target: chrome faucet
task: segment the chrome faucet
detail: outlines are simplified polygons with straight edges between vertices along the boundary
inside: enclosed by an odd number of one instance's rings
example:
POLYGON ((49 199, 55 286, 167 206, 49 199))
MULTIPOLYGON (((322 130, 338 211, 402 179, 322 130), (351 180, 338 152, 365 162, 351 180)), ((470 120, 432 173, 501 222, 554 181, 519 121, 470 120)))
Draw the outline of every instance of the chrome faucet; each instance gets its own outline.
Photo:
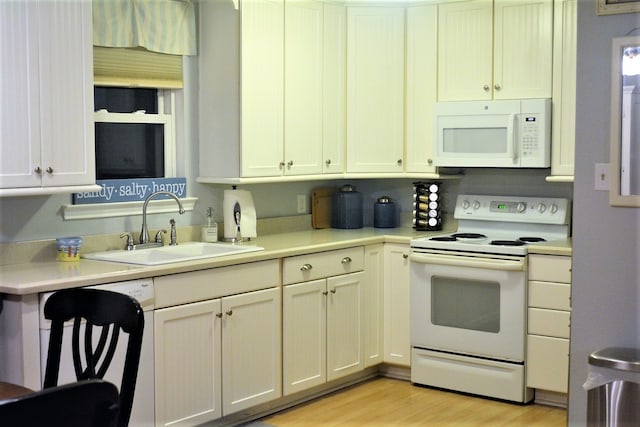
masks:
POLYGON ((144 201, 142 214, 143 216, 142 228, 139 240, 140 244, 145 244, 149 242, 149 235, 147 226, 146 215, 147 206, 150 200, 154 198, 159 195, 166 195, 172 197, 177 203, 179 207, 178 213, 182 215, 185 211, 182 204, 177 196, 173 193, 166 191, 158 191, 149 195, 144 201))

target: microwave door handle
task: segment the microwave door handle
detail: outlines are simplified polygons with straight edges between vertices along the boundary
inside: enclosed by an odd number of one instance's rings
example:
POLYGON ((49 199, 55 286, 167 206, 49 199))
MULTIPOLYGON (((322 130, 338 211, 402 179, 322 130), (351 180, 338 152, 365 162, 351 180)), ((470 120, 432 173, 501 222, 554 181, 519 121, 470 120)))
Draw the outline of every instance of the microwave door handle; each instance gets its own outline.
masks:
POLYGON ((511 151, 507 153, 512 160, 513 164, 516 164, 518 155, 518 144, 519 136, 515 134, 518 132, 517 123, 517 114, 510 114, 509 120, 510 122, 511 128, 508 133, 508 138, 511 138, 511 144, 507 144, 511 151))

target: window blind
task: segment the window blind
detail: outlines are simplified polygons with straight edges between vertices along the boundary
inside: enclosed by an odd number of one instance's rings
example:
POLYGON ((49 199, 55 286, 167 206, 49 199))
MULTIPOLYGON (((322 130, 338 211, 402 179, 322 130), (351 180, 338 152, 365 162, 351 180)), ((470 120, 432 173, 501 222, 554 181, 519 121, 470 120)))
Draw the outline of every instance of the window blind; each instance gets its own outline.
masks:
POLYGON ((94 86, 108 86, 154 88, 178 89, 183 87, 182 72, 182 56, 152 52, 142 48, 113 48, 94 46, 93 50, 94 56, 94 86))

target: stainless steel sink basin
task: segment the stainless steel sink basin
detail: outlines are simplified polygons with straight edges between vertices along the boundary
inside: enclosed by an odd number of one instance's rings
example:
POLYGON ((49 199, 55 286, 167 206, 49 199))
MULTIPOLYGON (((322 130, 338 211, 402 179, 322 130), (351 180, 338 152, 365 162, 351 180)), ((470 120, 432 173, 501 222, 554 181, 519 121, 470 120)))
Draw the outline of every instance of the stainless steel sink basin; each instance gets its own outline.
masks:
POLYGON ((83 258, 132 264, 149 265, 156 265, 202 259, 259 251, 264 250, 262 247, 242 244, 193 242, 187 242, 178 245, 144 249, 139 249, 131 251, 110 251, 82 254, 83 258))

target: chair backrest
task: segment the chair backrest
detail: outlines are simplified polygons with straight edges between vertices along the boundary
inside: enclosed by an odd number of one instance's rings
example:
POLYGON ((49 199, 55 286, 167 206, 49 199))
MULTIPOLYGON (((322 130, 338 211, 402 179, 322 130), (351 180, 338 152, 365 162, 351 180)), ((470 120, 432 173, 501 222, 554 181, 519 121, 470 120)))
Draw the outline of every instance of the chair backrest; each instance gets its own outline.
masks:
POLYGON ((57 427, 112 427, 116 425, 119 401, 117 388, 114 384, 97 379, 92 379, 50 388, 11 399, 0 401, 0 423, 5 426, 20 427, 34 427, 38 426, 57 427))
POLYGON ((119 412, 117 426, 124 427, 128 425, 135 389, 141 349, 144 324, 144 314, 138 302, 127 295, 105 290, 79 288, 63 290, 55 293, 45 302, 44 313, 45 318, 51 320, 51 331, 43 387, 48 388, 58 385, 64 326, 65 322, 73 320, 72 347, 73 363, 77 380, 82 380, 95 378, 102 379, 109 368, 115 352, 121 330, 128 334, 127 346, 119 393, 119 412), (93 339, 94 328, 100 334, 98 339, 93 339))

